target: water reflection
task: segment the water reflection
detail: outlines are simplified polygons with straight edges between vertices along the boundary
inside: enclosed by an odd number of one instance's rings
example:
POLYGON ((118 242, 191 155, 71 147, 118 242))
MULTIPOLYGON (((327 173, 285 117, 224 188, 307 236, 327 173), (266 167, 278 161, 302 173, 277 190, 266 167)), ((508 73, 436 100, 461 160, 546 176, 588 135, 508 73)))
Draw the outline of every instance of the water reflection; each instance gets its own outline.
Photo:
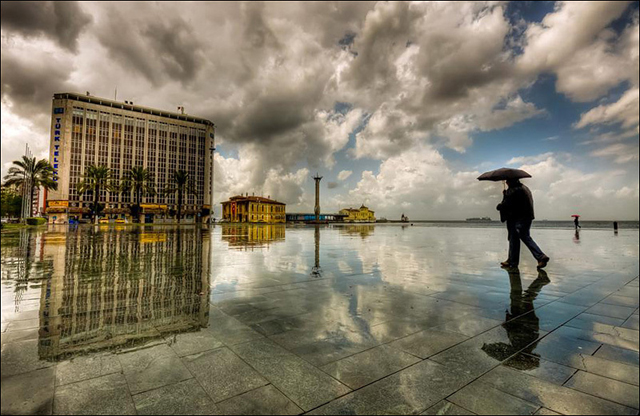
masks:
POLYGON ((361 238, 364 239, 368 237, 373 233, 375 229, 375 225, 341 225, 339 228, 341 234, 346 235, 360 235, 361 238))
MULTIPOLYGON (((207 325, 209 284, 208 262, 205 256, 203 232, 198 228, 157 229, 149 227, 120 232, 114 228, 80 227, 65 234, 51 232, 42 234, 31 240, 37 242, 44 239, 40 259, 47 259, 43 264, 50 266, 48 275, 38 274, 43 279, 40 294, 38 353, 41 359, 56 359, 90 351, 126 346, 132 346, 167 333, 196 330, 207 325)), ((21 265, 39 259, 21 247, 15 247, 5 246, 3 241, 3 278, 14 280, 18 289, 29 268, 21 265)))
MULTIPOLYGON (((473 316, 506 320, 503 326, 509 335, 500 346, 487 343, 479 354, 506 357, 535 340, 541 331, 532 305, 550 301, 556 292, 570 293, 622 264, 637 265, 637 235, 622 234, 612 245, 610 231, 601 231, 603 238, 588 238, 579 245, 568 244, 566 230, 547 230, 545 243, 560 260, 553 265, 554 281, 550 283, 543 273, 524 291, 519 274, 510 274, 511 289, 505 290, 504 272, 496 267, 503 256, 502 229, 438 228, 387 226, 357 225, 318 227, 289 227, 284 225, 224 224, 212 228, 212 234, 192 227, 81 227, 4 233, 2 238, 3 328, 16 332, 25 329, 11 320, 38 320, 41 357, 54 358, 90 350, 138 343, 174 331, 194 331, 207 323, 207 297, 221 315, 268 335, 301 357, 320 365, 408 335, 425 328, 446 327, 448 331, 477 334, 473 316)), ((523 274, 535 269, 535 263, 524 260, 523 274)))
POLYGON ((502 342, 483 345, 482 350, 492 357, 500 361, 505 360, 520 351, 527 354, 513 364, 522 370, 537 368, 540 362, 540 356, 532 352, 535 347, 534 343, 539 337, 539 321, 534 308, 534 302, 543 287, 550 282, 547 273, 543 270, 539 270, 537 277, 523 293, 520 272, 516 269, 508 270, 510 286, 510 307, 505 314, 505 323, 501 326, 506 330, 509 340, 509 344, 502 342))
POLYGON ((320 229, 319 224, 315 226, 314 234, 315 254, 314 258, 315 262, 311 272, 312 277, 322 277, 322 271, 320 265, 320 229))
POLYGON ((285 240, 285 224, 223 224, 220 225, 222 232, 222 240, 227 242, 230 248, 245 250, 267 247, 272 243, 285 240))
POLYGON ((573 242, 577 244, 580 244, 580 231, 577 229, 576 228, 574 235, 573 242))
MULTIPOLYGON (((2 281, 10 281, 13 288, 13 302, 14 304, 13 313, 20 313, 24 295, 30 289, 37 289, 42 281, 47 279, 50 275, 52 270, 51 261, 43 259, 43 252, 45 243, 44 233, 40 232, 35 238, 28 229, 21 229, 17 236, 3 236, 2 247, 2 281)), ((3 298, 3 305, 7 299, 3 298)))

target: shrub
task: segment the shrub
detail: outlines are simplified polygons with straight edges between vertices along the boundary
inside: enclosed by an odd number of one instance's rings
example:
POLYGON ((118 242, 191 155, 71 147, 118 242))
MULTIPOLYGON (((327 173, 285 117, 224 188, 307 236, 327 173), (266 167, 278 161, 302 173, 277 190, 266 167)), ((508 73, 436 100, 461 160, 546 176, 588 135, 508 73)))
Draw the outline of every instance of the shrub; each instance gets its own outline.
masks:
POLYGON ((42 225, 46 223, 48 221, 44 218, 40 217, 30 217, 26 219, 27 226, 28 225, 42 225))

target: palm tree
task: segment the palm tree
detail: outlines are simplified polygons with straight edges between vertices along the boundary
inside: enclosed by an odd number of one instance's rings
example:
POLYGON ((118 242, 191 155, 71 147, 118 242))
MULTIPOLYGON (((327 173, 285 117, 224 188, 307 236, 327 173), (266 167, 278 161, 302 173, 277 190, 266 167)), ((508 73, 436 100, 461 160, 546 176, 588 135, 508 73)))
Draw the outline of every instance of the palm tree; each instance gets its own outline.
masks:
POLYGON ((170 187, 166 189, 165 193, 170 194, 177 194, 177 217, 178 223, 180 222, 182 209, 183 199, 185 193, 196 195, 196 193, 192 179, 189 177, 189 173, 183 170, 177 170, 173 172, 171 180, 172 182, 170 187))
POLYGON ((126 176, 122 184, 122 188, 124 192, 129 192, 133 191, 135 195, 135 203, 136 201, 134 217, 137 222, 141 209, 141 200, 143 195, 154 195, 155 193, 153 178, 152 174, 149 170, 139 166, 135 166, 126 173, 126 176))
POLYGON ((17 160, 13 161, 13 166, 9 168, 8 173, 5 177, 5 186, 15 186, 20 188, 27 193, 27 202, 31 208, 34 190, 41 187, 48 190, 57 190, 58 186, 57 182, 53 179, 54 170, 51 164, 45 158, 37 161, 35 157, 31 158, 23 155, 22 160, 17 160))
POLYGON ((114 191, 118 189, 112 182, 111 170, 107 166, 101 165, 96 166, 92 164, 86 167, 82 180, 77 185, 77 189, 80 194, 83 194, 87 192, 92 192, 93 196, 92 217, 95 223, 96 222, 99 211, 98 201, 101 190, 114 191))

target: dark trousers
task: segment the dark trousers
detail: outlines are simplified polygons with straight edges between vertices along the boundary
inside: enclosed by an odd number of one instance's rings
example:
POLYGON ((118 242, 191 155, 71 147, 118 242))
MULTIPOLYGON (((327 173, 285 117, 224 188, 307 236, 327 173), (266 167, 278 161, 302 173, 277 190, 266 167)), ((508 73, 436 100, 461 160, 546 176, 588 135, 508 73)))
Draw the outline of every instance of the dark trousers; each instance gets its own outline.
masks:
POLYGON ((546 257, 546 256, 530 236, 531 220, 516 220, 512 221, 508 220, 507 224, 509 244, 509 257, 508 262, 514 265, 518 265, 520 256, 520 240, 524 243, 531 252, 535 259, 539 261, 546 257))

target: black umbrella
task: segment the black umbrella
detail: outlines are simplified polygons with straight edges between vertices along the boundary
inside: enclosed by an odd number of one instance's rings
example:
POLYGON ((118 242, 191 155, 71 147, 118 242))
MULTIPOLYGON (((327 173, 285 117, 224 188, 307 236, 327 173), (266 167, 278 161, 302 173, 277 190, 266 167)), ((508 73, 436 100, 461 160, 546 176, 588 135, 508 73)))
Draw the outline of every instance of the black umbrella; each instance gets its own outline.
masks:
POLYGON ((479 180, 500 181, 512 179, 529 178, 532 176, 524 171, 519 169, 505 168, 501 168, 492 171, 486 172, 481 175, 477 178, 479 180))

